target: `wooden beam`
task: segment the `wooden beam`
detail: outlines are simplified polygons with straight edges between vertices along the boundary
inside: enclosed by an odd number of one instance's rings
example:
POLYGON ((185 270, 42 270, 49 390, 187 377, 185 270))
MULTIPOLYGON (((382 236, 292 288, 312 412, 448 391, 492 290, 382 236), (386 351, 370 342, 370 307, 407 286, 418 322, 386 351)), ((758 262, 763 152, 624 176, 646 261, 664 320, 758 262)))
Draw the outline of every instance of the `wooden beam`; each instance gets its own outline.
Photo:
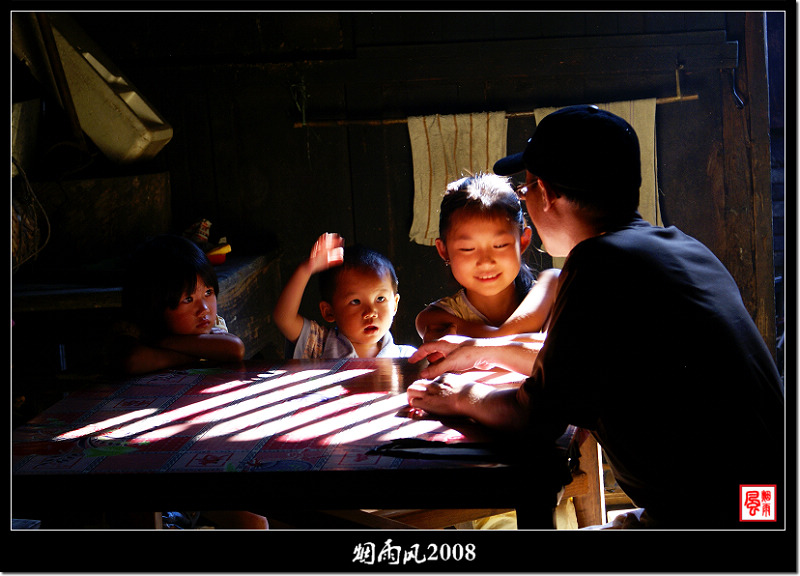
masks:
MULTIPOLYGON (((383 126, 399 124, 407 124, 407 118, 392 118, 388 119, 372 119, 360 120, 356 119, 350 120, 345 119, 333 120, 299 121, 294 123, 293 128, 300 128, 307 127, 314 128, 325 127, 364 126, 383 126)), ((656 98, 656 104, 661 105, 698 100, 699 95, 695 94, 689 95, 684 95, 679 93, 675 96, 660 98, 656 98)), ((536 113, 532 111, 505 114, 507 119, 529 117, 533 117, 536 113)))

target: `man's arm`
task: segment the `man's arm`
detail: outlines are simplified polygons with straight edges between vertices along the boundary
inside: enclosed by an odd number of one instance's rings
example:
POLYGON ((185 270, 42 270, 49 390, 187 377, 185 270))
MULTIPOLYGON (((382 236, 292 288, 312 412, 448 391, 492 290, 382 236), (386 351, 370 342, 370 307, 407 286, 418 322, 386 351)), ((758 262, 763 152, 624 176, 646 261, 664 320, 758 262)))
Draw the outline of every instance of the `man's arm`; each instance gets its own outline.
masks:
POLYGON ((442 339, 422 344, 409 360, 412 364, 426 358, 435 361, 420 372, 421 377, 430 379, 435 378, 446 372, 461 372, 472 369, 491 369, 497 367, 527 375, 531 373, 535 359, 544 342, 544 335, 537 333, 516 335, 511 337, 480 339, 471 339, 454 336, 447 336, 442 339))

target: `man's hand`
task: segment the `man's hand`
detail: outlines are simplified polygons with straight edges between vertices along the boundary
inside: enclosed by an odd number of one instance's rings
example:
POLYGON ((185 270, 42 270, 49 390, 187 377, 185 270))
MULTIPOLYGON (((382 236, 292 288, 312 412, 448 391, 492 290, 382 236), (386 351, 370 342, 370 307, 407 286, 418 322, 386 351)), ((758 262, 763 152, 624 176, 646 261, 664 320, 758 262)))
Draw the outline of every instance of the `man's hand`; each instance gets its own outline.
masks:
POLYGON ((467 397, 473 384, 468 382, 458 381, 446 375, 435 380, 419 380, 410 385, 407 390, 409 405, 413 410, 429 412, 441 416, 459 415, 463 413, 461 406, 463 398, 467 397))
POLYGON ((485 338, 473 339, 462 336, 446 336, 439 340, 422 344, 408 360, 413 363, 428 357, 430 365, 419 372, 423 378, 432 379, 446 372, 462 372, 473 369, 488 370, 499 368, 519 373, 527 376, 531 374, 535 359, 544 342, 545 335, 538 333, 516 335, 512 337, 485 338))
POLYGON ((483 425, 497 429, 516 431, 522 430, 528 423, 527 397, 521 388, 513 387, 499 387, 470 381, 468 376, 452 374, 432 380, 419 380, 410 385, 406 391, 412 417, 420 417, 424 412, 439 416, 462 416, 470 418, 483 425))
POLYGON ((461 336, 449 335, 441 339, 423 344, 418 349, 408 360, 414 363, 426 358, 432 363, 420 372, 420 376, 427 379, 433 379, 447 372, 461 372, 475 368, 487 370, 493 368, 494 364, 485 358, 486 349, 476 345, 479 341, 461 336))

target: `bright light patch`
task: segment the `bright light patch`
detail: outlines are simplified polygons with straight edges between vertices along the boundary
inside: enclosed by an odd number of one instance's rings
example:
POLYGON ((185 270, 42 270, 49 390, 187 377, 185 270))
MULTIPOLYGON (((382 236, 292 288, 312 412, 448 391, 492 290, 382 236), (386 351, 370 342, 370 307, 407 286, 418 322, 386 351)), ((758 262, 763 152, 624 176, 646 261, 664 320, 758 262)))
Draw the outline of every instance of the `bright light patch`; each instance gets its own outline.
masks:
POLYGON ((298 402, 289 403, 285 401, 298 397, 303 397, 300 407, 314 404, 328 398, 335 398, 341 395, 344 389, 339 386, 328 388, 317 393, 311 393, 318 389, 363 375, 372 370, 347 370, 282 390, 266 393, 248 400, 205 415, 195 421, 204 422, 209 422, 229 420, 214 427, 205 434, 205 438, 218 437, 235 433, 242 430, 279 417, 298 409, 298 402), (266 410, 258 410, 270 404, 275 406, 266 410), (245 418, 235 418, 241 414, 248 414, 245 418), (301 396, 308 393, 307 397, 301 396), (251 414, 246 413, 257 411, 251 414))
POLYGON ((96 423, 93 423, 83 427, 63 434, 56 437, 54 441, 73 440, 84 436, 88 436, 104 430, 116 427, 127 422, 141 418, 145 418, 155 412, 157 409, 150 408, 139 410, 125 414, 96 423))
MULTIPOLYGON (((221 384, 204 389, 199 393, 204 394, 211 394, 222 393, 234 390, 243 385, 248 385, 252 383, 274 378, 288 372, 285 370, 274 370, 269 372, 261 373, 249 380, 235 380, 221 383, 221 384)), ((314 371, 323 373, 326 371, 314 371)), ((307 370, 304 374, 308 374, 307 370)))
MULTIPOLYGON (((320 420, 293 432, 292 441, 303 441, 327 435, 339 429, 363 422, 368 422, 388 412, 394 412, 402 406, 406 405, 407 401, 404 395, 385 397, 335 417, 320 420)), ((327 444, 340 442, 341 433, 334 438, 326 442, 327 444)))
POLYGON ((222 393, 234 390, 242 386, 250 383, 250 381, 236 380, 225 382, 215 386, 204 389, 199 393, 204 394, 213 394, 222 393))
POLYGON ((379 436, 376 440, 383 441, 390 441, 399 438, 413 438, 422 437, 428 434, 439 432, 443 432, 444 428, 440 421, 432 420, 412 420, 404 417, 398 426, 397 417, 384 417, 386 433, 379 436))
POLYGON ((453 379, 457 379, 469 382, 479 382, 492 385, 509 384, 517 384, 525 381, 528 377, 516 372, 504 371, 497 373, 488 373, 479 371, 477 372, 466 372, 456 375, 452 374, 447 376, 448 380, 453 379))
MULTIPOLYGON (((70 440, 108 430, 102 435, 105 440, 135 439, 139 442, 156 440, 179 434, 200 423, 218 423, 203 436, 207 438, 235 435, 233 439, 252 438, 254 434, 263 437, 284 432, 289 424, 293 429, 342 410, 346 406, 363 402, 364 394, 356 400, 346 395, 346 390, 338 383, 370 373, 373 369, 357 369, 330 374, 328 370, 308 370, 290 374, 284 371, 261 374, 269 379, 252 383, 240 380, 226 382, 204 391, 203 395, 216 392, 215 396, 156 415, 156 409, 145 409, 125 414, 62 434, 55 440, 70 440), (323 411, 302 409, 325 401, 323 411), (293 414, 291 422, 286 418, 293 414)), ((316 430, 324 429, 329 433, 360 418, 370 419, 379 412, 390 408, 368 406, 311 426, 316 430)), ((405 404, 405 395, 396 397, 405 404)))
MULTIPOLYGON (((248 388, 248 395, 253 397, 249 399, 235 404, 230 404, 221 410, 204 414, 194 420, 198 422, 213 422, 234 417, 247 412, 261 408, 269 404, 276 404, 301 395, 307 394, 327 385, 337 383, 370 371, 364 370, 353 370, 334 374, 327 377, 316 379, 279 390, 269 390, 275 388, 275 384, 283 385, 288 383, 282 379, 273 380, 255 385, 248 388)), ((332 391, 330 397, 334 397, 339 394, 332 391)), ((319 397, 315 400, 319 402, 319 397)))
POLYGON ((348 396, 306 409, 302 409, 320 401, 311 396, 284 403, 279 406, 281 412, 275 411, 269 414, 270 418, 264 418, 264 414, 253 415, 253 421, 246 427, 240 424, 241 432, 231 437, 230 441, 245 441, 284 434, 283 440, 296 441, 291 430, 312 422, 325 419, 344 409, 351 408, 354 404, 364 402, 363 395, 348 396))
POLYGON ((378 435, 383 432, 396 428, 400 423, 396 414, 399 409, 407 405, 407 398, 402 395, 396 395, 372 404, 364 409, 359 409, 352 412, 355 425, 343 430, 332 437, 330 443, 336 444, 351 442, 378 435), (373 410, 365 410, 371 408, 373 410))
MULTIPOLYGON (((119 429, 109 434, 109 437, 120 439, 135 436, 149 430, 175 422, 179 422, 196 415, 212 411, 220 407, 253 395, 263 393, 266 388, 289 384, 319 374, 326 374, 325 370, 299 372, 295 374, 261 383, 214 397, 183 407, 148 418, 136 423, 119 429)), ((207 421, 214 421, 213 418, 207 421)))
POLYGON ((189 423, 177 424, 170 426, 168 426, 142 434, 130 441, 131 444, 153 442, 180 435, 194 426, 193 424, 189 423))
POLYGON ((224 436, 248 430, 270 421, 282 420, 286 416, 299 409, 316 403, 320 401, 312 395, 285 401, 263 409, 248 413, 243 416, 220 422, 204 434, 203 438, 211 438, 224 436))

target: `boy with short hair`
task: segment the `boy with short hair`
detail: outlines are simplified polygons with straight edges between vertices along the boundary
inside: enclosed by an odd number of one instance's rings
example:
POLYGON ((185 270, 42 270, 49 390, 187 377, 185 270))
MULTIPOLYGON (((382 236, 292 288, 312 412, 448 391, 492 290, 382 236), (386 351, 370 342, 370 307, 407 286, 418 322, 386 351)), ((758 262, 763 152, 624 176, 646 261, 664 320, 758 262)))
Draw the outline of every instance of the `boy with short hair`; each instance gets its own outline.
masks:
POLYGON ((287 340, 294 344, 293 355, 294 359, 343 358, 408 357, 416 351, 415 347, 395 344, 390 329, 398 306, 397 277, 392 263, 381 254, 360 246, 344 247, 344 240, 337 234, 324 233, 316 242, 308 259, 300 264, 281 293, 273 314, 278 327, 287 340), (321 300, 320 310, 325 321, 335 324, 331 327, 323 326, 298 314, 302 297, 310 277, 319 272, 321 300))

